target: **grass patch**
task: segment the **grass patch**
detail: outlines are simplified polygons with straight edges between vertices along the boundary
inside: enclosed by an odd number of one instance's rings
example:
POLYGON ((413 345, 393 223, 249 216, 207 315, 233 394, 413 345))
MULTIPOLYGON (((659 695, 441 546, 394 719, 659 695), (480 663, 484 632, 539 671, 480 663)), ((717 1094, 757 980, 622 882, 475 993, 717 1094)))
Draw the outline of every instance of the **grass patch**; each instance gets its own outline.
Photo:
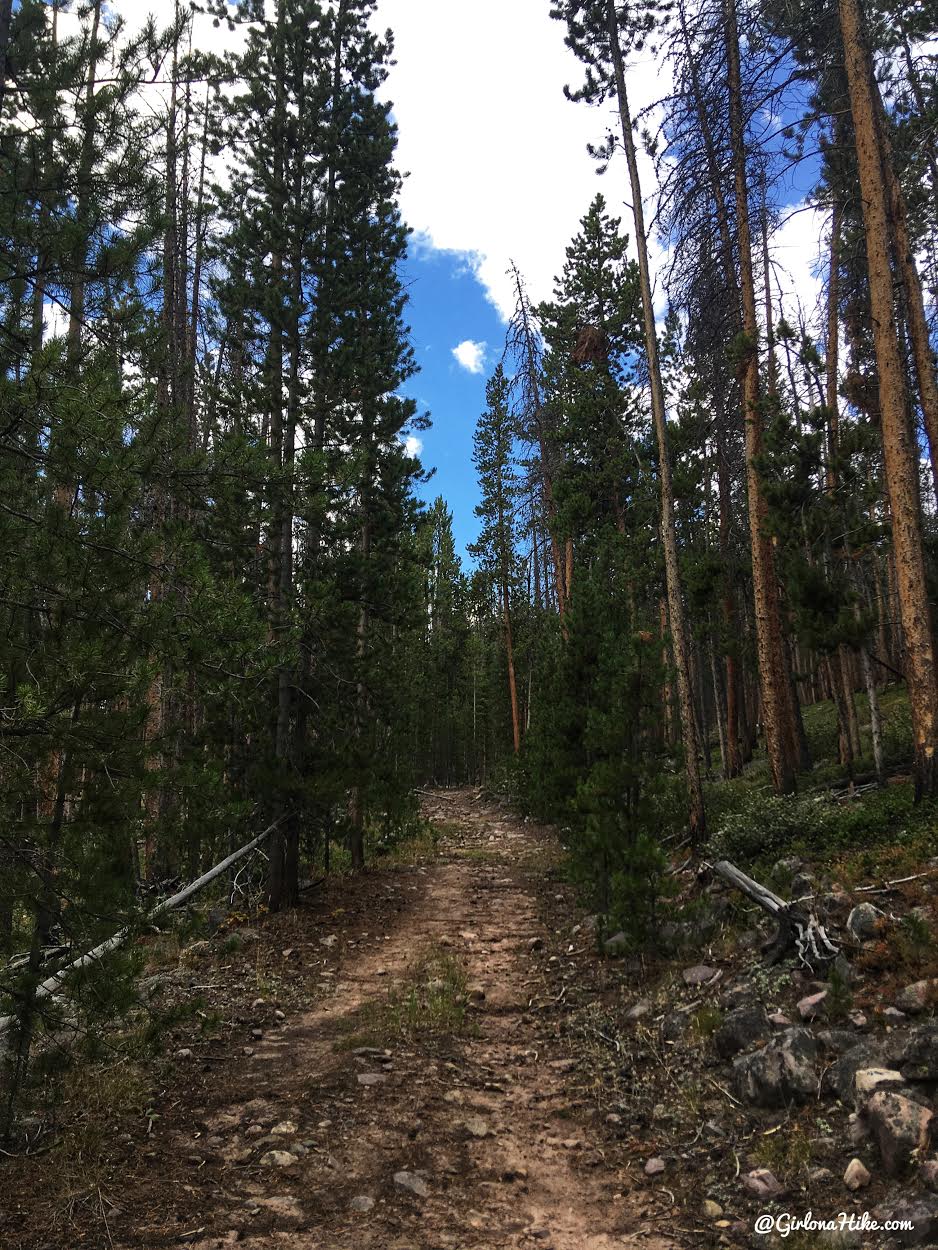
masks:
POLYGON ((391 1049, 402 1042, 471 1035, 476 1031, 468 1010, 468 982, 465 970, 455 956, 443 950, 433 952, 414 968, 405 984, 391 989, 386 1000, 369 1002, 360 1009, 351 1023, 351 1034, 342 1042, 342 1048, 350 1049, 360 1046, 371 1046, 391 1049))

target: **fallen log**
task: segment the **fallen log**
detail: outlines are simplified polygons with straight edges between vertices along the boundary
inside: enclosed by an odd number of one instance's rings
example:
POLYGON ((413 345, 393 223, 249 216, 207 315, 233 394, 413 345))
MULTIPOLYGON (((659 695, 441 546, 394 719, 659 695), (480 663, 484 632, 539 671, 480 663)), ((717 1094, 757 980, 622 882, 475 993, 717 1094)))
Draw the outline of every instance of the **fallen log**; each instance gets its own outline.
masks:
POLYGON ((802 965, 814 972, 832 963, 840 952, 813 911, 807 911, 797 902, 788 902, 760 883, 747 875, 729 861, 723 860, 712 865, 713 873, 731 887, 738 890, 773 918, 778 926, 775 935, 764 944, 762 950, 770 964, 775 964, 793 950, 802 965))
MULTIPOLYGON (((248 843, 232 853, 200 877, 154 907, 143 920, 143 925, 151 923, 159 916, 181 905, 238 861, 259 847, 285 818, 281 817, 248 843)), ((80 956, 38 985, 31 997, 33 1004, 53 996, 62 988, 65 981, 71 974, 98 961, 111 952, 119 948, 141 925, 136 924, 126 926, 91 950, 80 956)), ((0 1038, 16 1023, 16 1014, 0 1018, 0 1038)))

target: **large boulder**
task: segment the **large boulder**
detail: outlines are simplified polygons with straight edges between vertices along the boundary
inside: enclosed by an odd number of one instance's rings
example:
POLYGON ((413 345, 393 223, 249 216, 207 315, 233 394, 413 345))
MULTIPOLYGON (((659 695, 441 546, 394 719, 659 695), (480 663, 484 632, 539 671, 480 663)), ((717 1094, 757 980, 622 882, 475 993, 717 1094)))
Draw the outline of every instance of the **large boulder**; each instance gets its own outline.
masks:
POLYGON ((748 1004, 730 1011, 714 1035, 714 1044, 717 1054, 723 1058, 729 1058, 766 1040, 771 1036, 773 1031, 763 1008, 756 1004, 748 1004))
POLYGON ((911 1228, 893 1230, 889 1235, 893 1242, 902 1246, 932 1246, 938 1243, 938 1196, 931 1194, 923 1194, 912 1198, 903 1199, 897 1203, 882 1206, 875 1209, 871 1214, 879 1222, 909 1222, 911 1228))
POLYGON ((924 1013, 938 1004, 938 979, 925 979, 913 983, 905 987, 898 995, 896 999, 896 1005, 898 1009, 907 1014, 916 1015, 924 1013))
POLYGON ((854 1094, 855 1104, 858 1110, 863 1110, 873 1093, 885 1090, 902 1090, 904 1086, 901 1074, 898 1070, 877 1067, 857 1069, 854 1080, 854 1094))
POLYGON ((734 1078, 738 1093, 746 1102, 765 1107, 781 1107, 795 1101, 804 1101, 816 1092, 819 1047, 813 1035, 804 1028, 791 1028, 761 1049, 734 1059, 734 1078))
POLYGON ((882 1051, 875 1043, 868 1041, 861 1041, 845 1052, 824 1072, 823 1085, 825 1092, 832 1093, 842 1102, 847 1103, 852 1100, 856 1073, 860 1070, 874 1066, 882 1060, 882 1051))
POLYGON ((878 1089, 869 1096, 862 1108, 864 1117, 877 1144, 884 1169, 889 1176, 897 1176, 907 1169, 914 1155, 920 1157, 927 1153, 933 1133, 934 1113, 899 1090, 878 1089))
POLYGON ((887 1041, 887 1052, 891 1061, 895 1063, 906 1080, 921 1082, 938 1082, 938 1022, 927 1022, 912 1027, 907 1032, 897 1033, 894 1038, 887 1041))

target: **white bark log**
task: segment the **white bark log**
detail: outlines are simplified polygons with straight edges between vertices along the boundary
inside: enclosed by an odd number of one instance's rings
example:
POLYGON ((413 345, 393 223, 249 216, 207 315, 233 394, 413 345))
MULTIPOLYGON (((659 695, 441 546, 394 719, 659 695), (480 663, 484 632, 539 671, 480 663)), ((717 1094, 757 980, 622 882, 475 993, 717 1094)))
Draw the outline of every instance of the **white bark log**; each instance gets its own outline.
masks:
MULTIPOLYGON (((281 821, 277 820, 247 844, 235 851, 200 877, 169 898, 162 901, 148 914, 144 923, 150 923, 159 916, 176 908, 222 874, 235 863, 260 846, 271 834, 281 821)), ((32 1000, 37 1002, 55 995, 62 987, 66 979, 73 973, 99 960, 112 951, 119 948, 139 926, 133 925, 125 927, 48 978, 37 987, 32 1000)), ((14 1025, 17 1016, 0 1017, 0 1038, 14 1025)))

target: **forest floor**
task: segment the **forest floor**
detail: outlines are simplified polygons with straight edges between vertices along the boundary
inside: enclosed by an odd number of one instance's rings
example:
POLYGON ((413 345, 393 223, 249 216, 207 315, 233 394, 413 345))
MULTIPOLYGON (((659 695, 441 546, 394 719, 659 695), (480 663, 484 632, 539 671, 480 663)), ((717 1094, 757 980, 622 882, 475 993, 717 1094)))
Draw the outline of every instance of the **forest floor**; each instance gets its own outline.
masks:
POLYGON ((569 1017, 578 1009, 577 964, 564 955, 585 955, 550 925, 551 910, 575 920, 574 892, 556 870, 560 851, 551 832, 514 818, 473 790, 428 793, 424 808, 438 838, 430 853, 376 867, 359 880, 339 877, 297 911, 183 948, 175 970, 149 984, 198 1006, 190 1014, 177 1010, 164 1057, 142 1087, 117 1063, 59 1111, 71 1123, 44 1156, 9 1159, 0 1172, 0 1243, 8 1250, 154 1250, 183 1244, 206 1250, 238 1245, 250 1250, 455 1250, 538 1247, 542 1250, 608 1250, 625 1245, 657 1250, 686 1244, 675 1193, 642 1170, 655 1144, 630 1137, 572 1074, 569 1017))

